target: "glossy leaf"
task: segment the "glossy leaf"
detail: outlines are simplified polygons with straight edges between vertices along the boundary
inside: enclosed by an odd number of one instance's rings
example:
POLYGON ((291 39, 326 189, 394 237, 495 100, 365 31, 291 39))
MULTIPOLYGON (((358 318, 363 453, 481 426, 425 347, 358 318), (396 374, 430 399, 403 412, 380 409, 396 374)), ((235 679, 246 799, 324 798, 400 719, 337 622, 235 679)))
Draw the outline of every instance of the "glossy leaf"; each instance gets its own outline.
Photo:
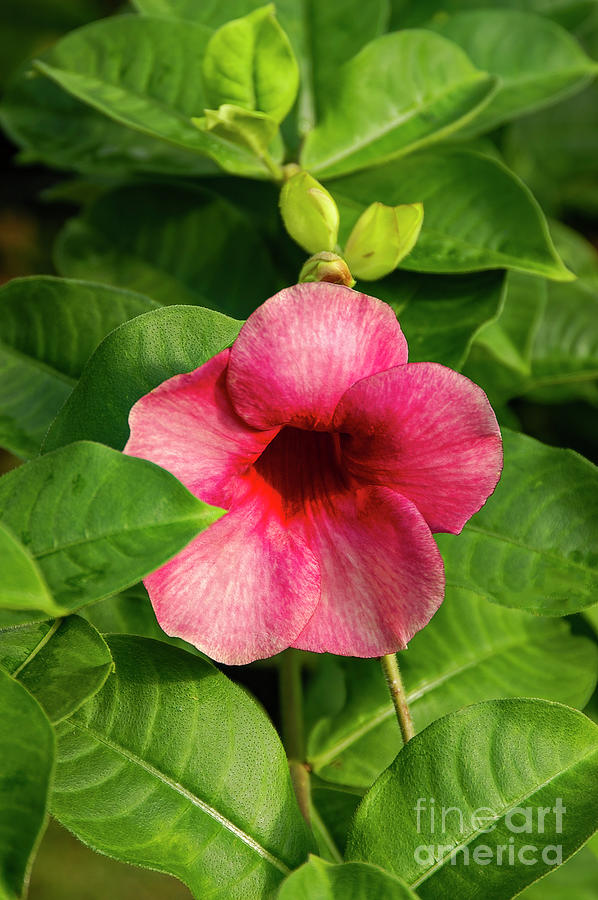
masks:
POLYGON ((194 127, 190 120, 209 106, 203 82, 202 60, 212 33, 210 29, 194 23, 134 16, 117 16, 99 21, 71 33, 58 42, 46 59, 35 61, 36 69, 55 82, 66 91, 118 122, 152 137, 159 138, 175 146, 210 157, 226 170, 239 174, 265 176, 267 172, 262 163, 249 153, 194 127))
POLYGON ((111 654, 104 640, 94 628, 79 616, 70 616, 64 619, 13 628, 0 629, 0 666, 14 678, 18 679, 39 702, 52 722, 56 723, 71 714, 102 687, 113 667, 111 654))
MULTIPOLYGON (((494 79, 474 67, 462 50, 451 42, 433 33, 421 30, 398 32, 383 36, 369 43, 338 71, 334 85, 330 85, 321 121, 307 136, 301 154, 301 165, 319 177, 330 178, 382 163, 446 136, 474 117, 488 101, 495 88, 494 79)), ((404 202, 415 202, 425 198, 405 198, 404 202)))
MULTIPOLYGON (((450 585, 445 601, 427 627, 413 637, 407 650, 398 655, 416 731, 420 731, 433 721, 470 703, 497 698, 526 696, 558 701, 583 709, 594 689, 598 673, 598 655, 596 645, 587 638, 571 634, 568 624, 554 619, 538 619, 526 613, 498 607, 450 585)), ((378 660, 343 660, 336 663, 341 680, 334 691, 330 674, 325 669, 321 675, 328 687, 327 696, 336 697, 335 706, 323 709, 320 719, 315 713, 308 746, 308 758, 314 772, 328 781, 360 788, 368 787, 392 761, 400 748, 401 742, 394 712, 378 660)), ((316 678, 311 693, 314 698, 323 690, 324 684, 316 678)))
POLYGON ((488 131, 500 124, 555 102, 581 88, 591 80, 598 69, 574 38, 562 27, 538 15, 514 9, 478 10, 455 14, 434 25, 434 29, 460 46, 476 66, 500 78, 498 91, 488 105, 465 130, 469 134, 488 131))
POLYGON ((46 716, 39 705, 24 688, 4 672, 0 670, 0 714, 2 725, 0 732, 0 757, 2 761, 2 777, 0 781, 0 896, 5 900, 18 900, 22 897, 34 854, 46 822, 46 810, 54 766, 55 744, 54 732, 46 716))
POLYGON ((149 462, 124 455, 102 445, 82 441, 39 458, 3 476, 0 480, 0 518, 26 546, 37 563, 57 603, 69 611, 129 586, 170 559, 199 532, 222 514, 221 510, 207 506, 188 492, 171 474, 149 462))
POLYGON ((217 28, 230 21, 246 15, 263 5, 263 0, 218 0, 208 0, 199 4, 194 0, 134 0, 134 5, 142 14, 160 17, 173 17, 198 22, 213 28, 217 28))
POLYGON ((49 425, 72 390, 88 358, 103 338, 112 330, 130 318, 155 308, 157 304, 145 297, 128 291, 88 282, 59 279, 48 276, 34 276, 12 280, 0 289, 0 444, 20 456, 29 457, 36 455, 49 425))
POLYGON ((308 862, 289 876, 282 886, 277 896, 279 900, 368 900, 372 898, 379 900, 413 900, 416 896, 399 878, 376 867, 362 863, 349 863, 332 865, 317 857, 311 856, 308 862))
POLYGON ((573 279, 556 253, 542 211, 524 184, 498 161, 478 153, 455 149, 443 149, 429 152, 332 182, 329 187, 339 207, 341 219, 341 239, 345 238, 365 207, 374 200, 382 198, 390 205, 423 201, 425 215, 421 234, 412 252, 402 263, 402 268, 422 272, 455 273, 497 268, 510 268, 564 281, 573 279))
POLYGON ((544 701, 515 699, 490 701, 467 708, 435 722, 409 742, 364 798, 355 816, 347 852, 348 858, 371 862, 398 873, 425 899, 498 900, 515 895, 531 882, 553 870, 561 847, 563 861, 576 851, 598 827, 598 727, 578 711, 544 701), (434 829, 429 813, 432 797, 439 811, 445 809, 445 820, 434 829), (513 849, 514 864, 507 863, 510 845, 513 849), (547 808, 539 826, 538 808, 547 808), (480 858, 485 871, 480 879, 480 858), (503 855, 498 859, 499 845, 503 855))
POLYGON ((598 536, 598 470, 590 462, 571 451, 546 446, 528 437, 503 429, 504 455, 503 473, 496 491, 481 510, 466 525, 461 535, 438 535, 437 540, 444 558, 447 582, 503 605, 528 610, 538 614, 558 616, 578 611, 595 603, 598 583, 598 554, 595 549, 598 536))
POLYGON ((79 218, 70 220, 59 237, 55 255, 57 268, 64 275, 75 277, 83 275, 114 285, 124 284, 165 304, 198 304, 220 309, 234 315, 245 316, 279 288, 269 256, 254 226, 246 216, 226 201, 211 194, 194 188, 171 185, 127 185, 104 194, 79 218))
MULTIPOLYGON (((96 175, 117 177, 134 173, 156 173, 186 175, 212 174, 219 171, 217 164, 211 159, 127 127, 73 96, 26 64, 9 81, 0 104, 0 121, 15 144, 22 148, 20 159, 25 162, 41 162, 52 167, 96 175)), ((45 61, 49 54, 42 54, 40 58, 45 61)))
POLYGON ((217 30, 208 43, 203 62, 203 73, 209 106, 218 107, 224 104, 232 104, 247 110, 256 110, 267 114, 279 123, 283 120, 292 106, 298 90, 298 68, 287 36, 275 18, 273 4, 257 9, 245 16, 227 23, 217 30))
POLYGON ((397 272, 377 283, 372 291, 379 298, 390 304, 395 311, 408 342, 410 361, 435 361, 459 370, 466 358, 472 342, 479 329, 498 314, 503 295, 504 275, 495 271, 447 278, 440 276, 426 275, 404 272, 397 272))
POLYGON ((277 884, 305 859, 312 843, 293 795, 286 758, 275 731, 258 704, 209 663, 165 644, 141 638, 114 636, 109 641, 117 669, 102 691, 59 728, 59 760, 52 810, 59 820, 95 849, 125 861, 169 872, 188 884, 194 895, 233 900, 272 895, 277 884))
POLYGON ((144 315, 122 326, 107 337, 89 361, 76 388, 50 428, 43 448, 45 452, 80 439, 97 441, 119 449, 123 448, 129 436, 128 413, 136 401, 171 376, 194 370, 235 340, 242 323, 210 310, 193 307, 167 307, 144 315))
POLYGON ((0 582, 0 608, 4 609, 19 610, 25 613, 30 610, 43 611, 51 616, 59 614, 63 611, 55 602, 49 591, 39 567, 27 549, 4 525, 0 523, 0 557, 2 561, 2 578, 0 582))

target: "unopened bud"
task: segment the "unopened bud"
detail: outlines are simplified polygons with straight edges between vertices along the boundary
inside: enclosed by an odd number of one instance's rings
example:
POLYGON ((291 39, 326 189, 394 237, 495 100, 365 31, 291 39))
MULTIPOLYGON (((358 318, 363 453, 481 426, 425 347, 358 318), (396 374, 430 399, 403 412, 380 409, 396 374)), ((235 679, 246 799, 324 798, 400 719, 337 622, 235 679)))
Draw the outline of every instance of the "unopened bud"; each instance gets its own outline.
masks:
POLYGON ((280 210, 287 231, 296 242, 309 253, 333 250, 337 242, 339 223, 339 214, 335 201, 325 188, 307 172, 300 171, 288 178, 283 186, 280 195, 280 210))
POLYGON ((345 247, 345 255, 351 270, 358 279, 375 280, 383 277, 393 271, 399 263, 413 248, 419 236, 423 221, 423 207, 421 203, 407 204, 391 207, 375 201, 362 214, 353 229, 345 247))
POLYGON ((325 251, 314 255, 308 259, 302 268, 299 277, 299 283, 312 282, 325 282, 344 285, 351 288, 355 285, 355 281, 345 261, 339 256, 331 252, 325 251))

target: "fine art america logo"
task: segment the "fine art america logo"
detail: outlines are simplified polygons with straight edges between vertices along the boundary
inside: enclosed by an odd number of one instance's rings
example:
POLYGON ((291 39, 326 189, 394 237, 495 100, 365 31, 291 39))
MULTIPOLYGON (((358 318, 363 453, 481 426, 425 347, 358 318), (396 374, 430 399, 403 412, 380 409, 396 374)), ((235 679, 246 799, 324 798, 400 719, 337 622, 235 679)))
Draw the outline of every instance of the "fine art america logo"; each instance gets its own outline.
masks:
POLYGON ((533 866, 539 863, 548 866, 560 865, 563 860, 562 844, 545 843, 541 836, 547 832, 552 835, 562 834, 564 817, 566 810, 561 798, 556 798, 553 807, 517 807, 508 811, 506 815, 495 813, 490 807, 482 807, 466 812, 455 806, 437 807, 434 798, 418 798, 415 810, 417 833, 425 836, 429 843, 423 843, 415 848, 414 857, 418 865, 427 867, 436 865, 440 861, 449 861, 453 865, 489 865, 512 866, 516 865, 533 866), (479 836, 492 833, 500 822, 501 830, 485 842, 478 842, 479 836))

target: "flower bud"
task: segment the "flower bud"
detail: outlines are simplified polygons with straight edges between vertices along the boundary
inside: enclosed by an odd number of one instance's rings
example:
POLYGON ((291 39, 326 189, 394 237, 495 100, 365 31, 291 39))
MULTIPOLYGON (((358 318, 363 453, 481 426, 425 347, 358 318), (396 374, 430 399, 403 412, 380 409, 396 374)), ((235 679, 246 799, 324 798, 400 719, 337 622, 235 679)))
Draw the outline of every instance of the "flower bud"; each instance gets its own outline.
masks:
POLYGON ((339 214, 335 201, 325 188, 307 172, 300 171, 291 176, 282 187, 280 198, 280 210, 287 231, 296 242, 309 253, 332 250, 336 247, 339 223, 339 214))
POLYGON ((357 278, 365 280, 375 280, 383 277, 393 271, 399 263, 413 248, 419 236, 423 220, 423 205, 419 203, 407 204, 391 207, 375 201, 362 214, 353 229, 345 247, 345 255, 350 269, 357 278))
POLYGON ((191 119, 192 123, 200 130, 210 132, 223 139, 249 150, 260 157, 278 133, 278 125, 274 119, 262 112, 245 110, 232 104, 222 104, 218 110, 204 109, 204 117, 191 119))
POLYGON ((309 258, 302 268, 299 277, 299 283, 312 282, 325 282, 344 285, 350 288, 354 286, 355 281, 345 261, 339 256, 331 252, 325 251, 316 254, 309 258))

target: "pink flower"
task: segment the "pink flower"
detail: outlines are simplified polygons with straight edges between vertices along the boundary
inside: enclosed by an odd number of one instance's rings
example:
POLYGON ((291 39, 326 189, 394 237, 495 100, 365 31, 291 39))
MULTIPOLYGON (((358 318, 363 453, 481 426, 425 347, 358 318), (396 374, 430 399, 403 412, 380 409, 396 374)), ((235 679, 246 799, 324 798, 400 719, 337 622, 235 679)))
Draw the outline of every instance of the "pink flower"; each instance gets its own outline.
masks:
POLYGON ((171 378, 133 405, 129 418, 131 435, 124 452, 151 460, 171 472, 200 499, 230 511, 192 541, 179 555, 144 580, 161 627, 169 634, 182 637, 219 662, 241 664, 272 655, 288 647, 362 657, 378 656, 400 649, 429 621, 444 597, 444 570, 432 531, 458 532, 495 489, 502 466, 502 444, 495 416, 483 391, 463 376, 437 363, 407 363, 407 345, 392 308, 378 300, 336 284, 297 284, 273 296, 248 318, 232 348, 222 351, 197 370, 171 378))

